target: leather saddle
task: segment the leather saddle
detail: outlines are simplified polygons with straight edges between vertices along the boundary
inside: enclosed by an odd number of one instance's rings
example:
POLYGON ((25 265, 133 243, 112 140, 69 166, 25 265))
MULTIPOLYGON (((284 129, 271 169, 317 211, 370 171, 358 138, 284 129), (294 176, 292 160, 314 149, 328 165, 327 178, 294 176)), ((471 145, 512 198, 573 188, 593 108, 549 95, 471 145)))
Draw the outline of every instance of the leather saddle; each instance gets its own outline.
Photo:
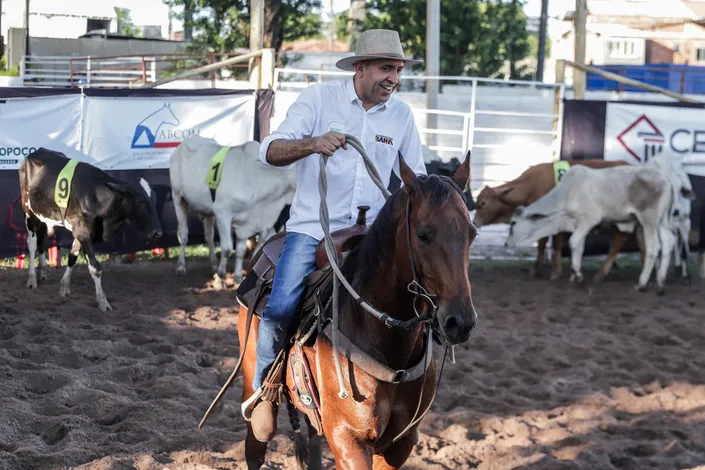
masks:
MULTIPOLYGON (((275 271, 284 247, 286 231, 282 231, 269 238, 252 258, 245 278, 236 291, 236 296, 240 304, 248 309, 252 307, 254 314, 261 318, 262 313, 266 305, 270 293, 275 271)), ((332 284, 333 272, 330 266, 325 248, 325 240, 320 240, 315 255, 316 269, 303 279, 305 288, 299 308, 299 314, 309 312, 317 306, 320 314, 323 306, 330 297, 332 290, 332 284)), ((343 254, 357 246, 367 232, 366 216, 369 206, 359 206, 357 219, 355 225, 335 231, 331 233, 339 260, 343 254)))

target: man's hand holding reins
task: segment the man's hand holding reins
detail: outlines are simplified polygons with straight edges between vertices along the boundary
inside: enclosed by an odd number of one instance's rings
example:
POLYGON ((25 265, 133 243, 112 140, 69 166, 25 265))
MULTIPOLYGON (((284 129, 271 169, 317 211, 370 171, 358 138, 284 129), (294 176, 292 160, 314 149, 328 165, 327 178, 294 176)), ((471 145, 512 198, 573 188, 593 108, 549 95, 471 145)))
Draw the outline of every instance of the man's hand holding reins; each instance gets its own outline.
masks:
POLYGON ((271 165, 278 166, 285 166, 293 163, 312 154, 323 154, 327 156, 332 156, 341 146, 345 151, 348 148, 345 136, 341 133, 330 131, 320 136, 303 139, 291 140, 282 139, 273 141, 270 145, 267 151, 267 160, 271 165))

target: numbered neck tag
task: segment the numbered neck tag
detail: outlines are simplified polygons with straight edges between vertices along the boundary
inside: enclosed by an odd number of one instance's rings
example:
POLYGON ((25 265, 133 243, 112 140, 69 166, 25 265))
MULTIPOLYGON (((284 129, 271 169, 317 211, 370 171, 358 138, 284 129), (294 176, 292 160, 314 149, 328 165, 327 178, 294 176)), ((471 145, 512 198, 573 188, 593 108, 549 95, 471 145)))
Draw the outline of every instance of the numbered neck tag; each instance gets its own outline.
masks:
POLYGON ((215 201, 215 192, 219 184, 225 157, 231 147, 223 147, 215 154, 211 161, 211 164, 206 177, 206 181, 207 185, 210 190, 213 202, 215 201))
POLYGON ((56 204, 60 208, 63 222, 70 197, 72 180, 74 175, 75 169, 79 162, 77 159, 70 159, 61 171, 58 176, 55 187, 54 199, 56 204))
POLYGON ((553 162, 555 184, 558 184, 564 175, 570 168, 570 164, 566 161, 562 160, 557 161, 553 162))

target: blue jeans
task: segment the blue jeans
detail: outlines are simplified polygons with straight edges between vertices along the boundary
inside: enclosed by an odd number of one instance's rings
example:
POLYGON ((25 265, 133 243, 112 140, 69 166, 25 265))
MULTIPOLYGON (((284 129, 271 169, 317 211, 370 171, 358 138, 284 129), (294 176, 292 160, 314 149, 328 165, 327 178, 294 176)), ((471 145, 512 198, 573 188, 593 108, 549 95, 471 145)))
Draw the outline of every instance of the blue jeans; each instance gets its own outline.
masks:
POLYGON ((293 232, 287 232, 283 249, 274 274, 272 290, 259 323, 256 353, 256 364, 253 388, 255 392, 262 384, 279 351, 283 347, 286 336, 304 291, 303 279, 315 269, 315 253, 319 242, 314 238, 304 234, 293 232))

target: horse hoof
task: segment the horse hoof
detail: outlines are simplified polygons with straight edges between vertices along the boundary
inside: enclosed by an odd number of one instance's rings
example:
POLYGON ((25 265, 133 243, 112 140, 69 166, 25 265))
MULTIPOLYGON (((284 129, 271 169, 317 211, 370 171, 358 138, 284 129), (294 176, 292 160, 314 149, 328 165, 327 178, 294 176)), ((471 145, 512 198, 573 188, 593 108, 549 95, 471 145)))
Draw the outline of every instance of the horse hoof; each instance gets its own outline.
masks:
POLYGON ((660 296, 664 296, 665 294, 665 286, 659 286, 657 290, 657 295, 660 296))
POLYGON ((594 276, 594 282, 598 282, 598 283, 603 281, 605 277, 603 273, 599 272, 594 276))
POLYGON ((101 302, 99 304, 99 310, 104 313, 108 312, 113 310, 112 306, 107 301, 101 302))
POLYGON ((553 281, 559 280, 561 274, 556 272, 553 272, 550 277, 550 280, 553 281))
POLYGON ((36 278, 34 279, 28 279, 28 281, 26 283, 26 287, 30 289, 35 288, 36 290, 37 286, 37 283, 36 278))
POLYGON ((646 292, 647 288, 647 286, 645 285, 637 285, 633 288, 637 291, 640 292, 646 292))
POLYGON ((218 290, 219 290, 223 289, 224 285, 223 279, 218 275, 214 275, 213 284, 213 289, 218 290))
POLYGON ((43 272, 39 275, 39 280, 41 281, 45 281, 47 278, 47 274, 43 272))
POLYGON ((185 276, 186 274, 186 267, 181 265, 179 266, 177 266, 176 271, 175 270, 177 276, 185 276))
POLYGON ((66 297, 70 296, 70 288, 61 286, 63 287, 60 288, 59 295, 62 297, 66 297))
POLYGON ((583 282, 583 278, 582 274, 572 273, 569 280, 572 283, 580 284, 583 282))

